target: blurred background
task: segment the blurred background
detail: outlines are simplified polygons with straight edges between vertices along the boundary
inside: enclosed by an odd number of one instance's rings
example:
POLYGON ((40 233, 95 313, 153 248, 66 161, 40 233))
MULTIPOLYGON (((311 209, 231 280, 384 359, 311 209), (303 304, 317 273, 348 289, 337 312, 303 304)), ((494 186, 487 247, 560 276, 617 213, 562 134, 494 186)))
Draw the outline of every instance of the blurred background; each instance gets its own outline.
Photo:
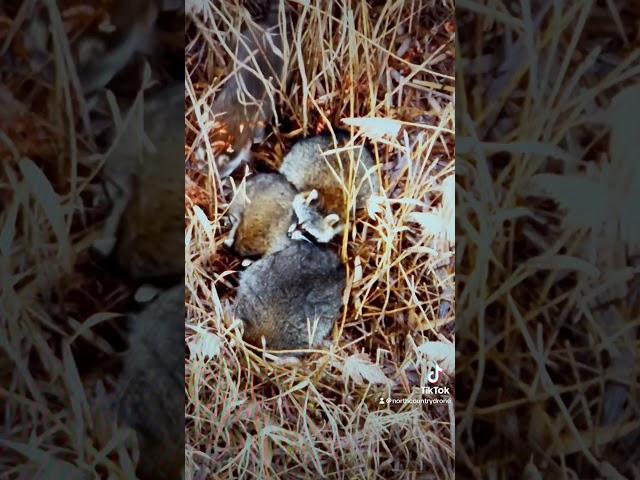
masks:
POLYGON ((0 2, 0 410, 0 468, 3 478, 130 478, 175 478, 175 469, 182 471, 184 337, 183 333, 184 205, 183 160, 184 114, 184 7, 182 2, 160 1, 127 2, 119 0, 90 2, 29 0, 0 2), (146 455, 166 442, 171 437, 160 466, 146 455), (164 355, 166 364, 156 360, 167 347, 178 355, 164 355), (181 285, 169 295, 164 290, 173 285, 181 285))
POLYGON ((457 288, 456 319, 457 359, 456 366, 456 474, 461 478, 639 478, 638 329, 638 218, 636 210, 640 188, 637 113, 640 109, 638 3, 623 0, 564 2, 495 2, 457 1, 456 17, 458 26, 456 141, 458 160, 456 167, 457 288))

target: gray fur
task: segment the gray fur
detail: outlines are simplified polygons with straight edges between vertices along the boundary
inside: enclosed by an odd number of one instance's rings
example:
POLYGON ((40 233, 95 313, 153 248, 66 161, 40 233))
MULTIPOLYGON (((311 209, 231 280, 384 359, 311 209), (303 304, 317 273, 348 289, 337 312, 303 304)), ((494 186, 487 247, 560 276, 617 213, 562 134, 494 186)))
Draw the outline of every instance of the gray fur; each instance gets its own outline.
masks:
MULTIPOLYGON (((307 198, 310 196, 303 193, 298 193, 293 201, 293 209, 296 215, 298 225, 304 230, 314 237, 317 242, 322 243, 326 243, 332 240, 336 234, 340 233, 344 229, 344 225, 339 223, 340 219, 338 215, 334 214, 324 217, 320 213, 315 205, 307 198), (334 226, 337 222, 338 226, 334 226)), ((313 192, 317 193, 314 189, 313 192)))
MULTIPOLYGON (((236 73, 226 83, 213 104, 213 112, 227 127, 234 138, 233 149, 236 155, 241 155, 253 142, 254 138, 261 136, 260 132, 273 116, 273 104, 268 93, 280 80, 283 75, 282 40, 280 29, 278 25, 278 2, 264 2, 265 13, 258 22, 248 22, 237 42, 235 56, 237 60, 234 66, 236 73)), ((221 167, 221 176, 228 176, 242 163, 229 158, 229 163, 221 167)))
POLYGON ((337 255, 330 250, 307 242, 297 242, 286 249, 258 260, 241 273, 236 306, 236 316, 245 323, 245 337, 260 347, 260 337, 264 336, 267 348, 273 350, 302 349, 309 348, 309 337, 308 320, 313 330, 314 320, 318 319, 316 330, 311 343, 311 347, 318 347, 330 332, 335 321, 339 317, 342 305, 342 295, 346 284, 345 271, 337 255))
POLYGON ((125 364, 120 383, 120 396, 117 407, 119 421, 137 431, 141 455, 138 471, 139 478, 148 478, 174 480, 179 479, 184 467, 184 286, 176 286, 162 294, 141 313, 130 318, 130 346, 125 358, 125 364))
MULTIPOLYGON (((320 191, 323 187, 332 186, 336 187, 340 185, 339 178, 345 179, 345 185, 349 177, 350 155, 348 151, 338 154, 323 156, 322 152, 336 148, 333 138, 330 134, 323 134, 301 140, 294 144, 283 160, 280 171, 301 193, 315 189, 320 191)), ((368 198, 379 189, 378 179, 374 172, 368 175, 367 171, 375 165, 374 159, 366 148, 360 147, 353 150, 353 158, 356 163, 356 171, 355 188, 358 189, 356 199, 356 208, 364 207, 368 198)), ((341 132, 336 132, 336 138, 338 146, 342 146, 348 141, 348 136, 341 132)), ((324 212, 341 214, 343 212, 324 212)))

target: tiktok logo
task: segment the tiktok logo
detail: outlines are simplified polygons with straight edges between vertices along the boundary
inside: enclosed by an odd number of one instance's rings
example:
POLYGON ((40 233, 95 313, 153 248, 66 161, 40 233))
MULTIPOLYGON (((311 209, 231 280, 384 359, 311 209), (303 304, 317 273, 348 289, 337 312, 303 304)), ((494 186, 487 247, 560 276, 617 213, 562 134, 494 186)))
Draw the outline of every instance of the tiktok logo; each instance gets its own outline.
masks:
POLYGON ((441 395, 443 394, 450 395, 450 390, 448 386, 443 387, 435 386, 442 380, 443 372, 444 371, 439 365, 435 364, 429 371, 427 375, 427 382, 432 386, 425 386, 421 387, 423 394, 428 395, 435 395, 433 394, 441 395))
POLYGON ((433 384, 437 384, 441 381, 442 377, 442 374, 443 370, 439 365, 435 364, 433 368, 431 368, 427 376, 427 379, 428 383, 433 384))

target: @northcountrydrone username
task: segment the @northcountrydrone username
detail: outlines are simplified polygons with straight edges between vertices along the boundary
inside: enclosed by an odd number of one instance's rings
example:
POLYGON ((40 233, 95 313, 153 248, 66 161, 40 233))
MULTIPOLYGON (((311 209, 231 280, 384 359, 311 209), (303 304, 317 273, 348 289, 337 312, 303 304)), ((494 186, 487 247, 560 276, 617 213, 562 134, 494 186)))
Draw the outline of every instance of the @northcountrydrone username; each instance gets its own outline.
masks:
POLYGON ((388 398, 390 397, 385 398, 381 397, 379 403, 380 405, 387 404, 429 404, 431 405, 436 404, 440 404, 451 403, 451 398, 388 398))

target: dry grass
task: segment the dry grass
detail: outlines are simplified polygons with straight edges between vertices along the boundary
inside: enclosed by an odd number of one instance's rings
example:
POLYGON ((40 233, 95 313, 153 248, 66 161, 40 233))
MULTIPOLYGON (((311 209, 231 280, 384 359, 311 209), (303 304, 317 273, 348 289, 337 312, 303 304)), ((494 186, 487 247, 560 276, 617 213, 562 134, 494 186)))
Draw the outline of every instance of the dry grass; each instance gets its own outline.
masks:
POLYGON ((123 311, 130 302, 134 286, 99 263, 90 253, 91 244, 100 237, 107 211, 100 172, 106 158, 96 144, 97 133, 87 116, 89 99, 80 89, 72 50, 82 35, 108 18, 108 2, 79 6, 74 1, 3 2, 0 18, 0 61, 2 65, 0 92, 0 406, 2 421, 0 432, 0 478, 133 478, 136 454, 135 440, 127 431, 115 429, 111 408, 119 369, 118 355, 126 347, 126 326, 123 311), (34 17, 29 8, 34 7, 45 23, 51 18, 52 43, 37 57, 27 46, 27 26, 34 17), (35 60, 44 60, 44 71, 35 60))
MULTIPOLYGON (((231 63, 232 48, 245 11, 237 4, 212 2, 187 26, 187 191, 186 232, 187 342, 192 350, 186 366, 187 409, 187 478, 382 478, 452 478, 454 449, 451 428, 454 405, 378 404, 380 397, 419 399, 430 359, 417 348, 427 340, 453 343, 453 244, 430 233, 414 214, 441 207, 444 178, 454 174, 453 20, 453 4, 427 1, 351 2, 326 1, 305 3, 287 2, 295 14, 286 22, 291 35, 283 50, 289 81, 276 84, 273 93, 279 121, 255 153, 257 168, 272 171, 295 139, 343 125, 343 118, 369 116, 403 122, 398 137, 369 142, 385 193, 371 203, 369 211, 358 212, 334 247, 344 259, 348 274, 344 313, 334 329, 331 349, 306 355, 299 364, 279 364, 270 355, 244 343, 233 317, 233 299, 241 260, 224 248, 226 210, 233 195, 228 182, 217 177, 215 165, 214 122, 209 111, 231 63), (205 144, 207 168, 198 164, 195 150, 205 144)), ((355 142, 363 142, 362 132, 351 130, 355 142)), ((453 378, 447 377, 446 385, 453 388, 453 378)))
POLYGON ((604 116, 617 92, 637 81, 640 70, 635 2, 579 2, 560 3, 521 3, 522 11, 497 1, 492 12, 475 2, 464 2, 459 16, 461 69, 457 78, 459 115, 457 180, 461 188, 458 200, 458 294, 457 347, 464 354, 457 364, 458 397, 469 400, 460 406, 456 434, 460 475, 479 478, 638 478, 638 359, 637 243, 629 233, 637 230, 636 206, 637 187, 637 113, 639 98, 604 116))

